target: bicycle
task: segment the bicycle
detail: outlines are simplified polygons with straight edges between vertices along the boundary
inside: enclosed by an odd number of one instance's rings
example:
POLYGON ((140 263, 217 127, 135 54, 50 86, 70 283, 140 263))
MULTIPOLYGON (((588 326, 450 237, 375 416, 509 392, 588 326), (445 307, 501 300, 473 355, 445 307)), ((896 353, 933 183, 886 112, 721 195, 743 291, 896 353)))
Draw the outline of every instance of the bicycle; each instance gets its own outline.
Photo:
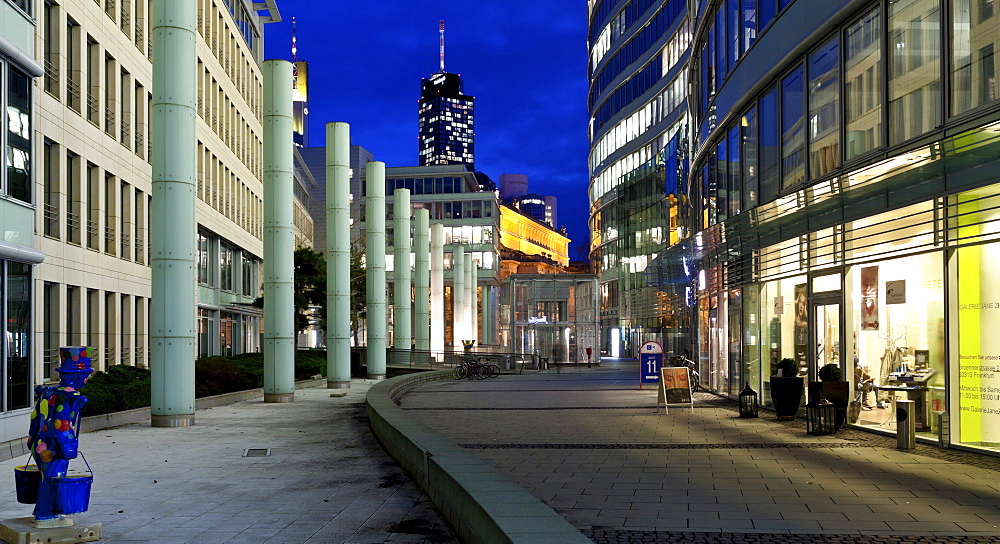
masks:
POLYGON ((464 356, 462 362, 457 365, 453 371, 453 375, 454 379, 459 380, 466 378, 485 379, 491 376, 491 371, 490 366, 468 356, 464 356))

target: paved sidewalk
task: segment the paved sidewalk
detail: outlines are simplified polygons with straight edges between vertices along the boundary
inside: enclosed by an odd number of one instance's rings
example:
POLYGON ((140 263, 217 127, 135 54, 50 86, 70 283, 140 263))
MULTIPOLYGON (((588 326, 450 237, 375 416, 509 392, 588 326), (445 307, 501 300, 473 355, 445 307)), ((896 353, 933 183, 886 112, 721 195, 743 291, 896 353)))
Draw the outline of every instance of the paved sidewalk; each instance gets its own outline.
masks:
POLYGON ((553 508, 596 542, 842 542, 845 535, 870 535, 867 542, 1000 542, 1000 458, 922 446, 908 453, 894 449, 896 440, 850 429, 825 438, 806 435, 804 420, 781 424, 765 411, 760 419, 738 419, 733 403, 709 394, 696 394, 696 408, 657 409, 655 388, 638 389, 638 368, 635 362, 592 368, 568 368, 531 375, 508 376, 482 381, 444 381, 418 385, 399 400, 406 412, 491 464, 553 508))
MULTIPOLYGON (((80 438, 81 448, 96 473, 88 516, 103 523, 103 543, 303 543, 454 543, 458 541, 423 492, 379 446, 370 433, 364 411, 364 397, 371 383, 355 379, 345 398, 331 398, 332 389, 318 388, 297 390, 295 403, 269 405, 257 400, 197 412, 195 427, 155 430, 147 424, 86 433, 80 438), (242 457, 247 448, 271 448, 269 457, 242 457)), ((22 458, 0 462, 0 519, 30 516, 31 506, 16 503, 12 469, 26 460, 22 458)))

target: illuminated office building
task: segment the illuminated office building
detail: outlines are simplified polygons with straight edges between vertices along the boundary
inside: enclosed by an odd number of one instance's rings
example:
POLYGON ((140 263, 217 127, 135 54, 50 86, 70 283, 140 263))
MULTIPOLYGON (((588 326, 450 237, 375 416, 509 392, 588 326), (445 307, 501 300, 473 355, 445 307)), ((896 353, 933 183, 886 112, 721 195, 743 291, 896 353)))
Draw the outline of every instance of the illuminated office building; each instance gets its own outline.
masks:
POLYGON ((437 72, 421 82, 421 94, 418 105, 419 119, 419 166, 463 164, 474 171, 474 97, 464 94, 462 80, 459 75, 445 72, 437 72))

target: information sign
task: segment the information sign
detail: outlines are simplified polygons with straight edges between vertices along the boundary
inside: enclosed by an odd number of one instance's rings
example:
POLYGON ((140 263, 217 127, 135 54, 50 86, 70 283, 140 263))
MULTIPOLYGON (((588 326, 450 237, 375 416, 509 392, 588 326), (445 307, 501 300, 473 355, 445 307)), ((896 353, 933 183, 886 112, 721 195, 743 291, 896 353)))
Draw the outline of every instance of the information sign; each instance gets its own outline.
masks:
POLYGON ((652 341, 643 343, 640 349, 640 389, 643 383, 659 383, 660 379, 660 369, 662 368, 663 356, 663 348, 658 342, 652 341))

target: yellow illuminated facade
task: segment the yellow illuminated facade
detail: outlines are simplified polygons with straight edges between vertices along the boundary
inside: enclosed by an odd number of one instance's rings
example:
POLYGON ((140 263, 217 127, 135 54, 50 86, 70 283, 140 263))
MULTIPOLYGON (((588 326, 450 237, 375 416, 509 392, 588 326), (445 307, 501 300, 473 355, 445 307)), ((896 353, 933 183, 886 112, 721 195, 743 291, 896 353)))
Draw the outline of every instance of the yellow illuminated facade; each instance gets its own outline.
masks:
MULTIPOLYGON (((505 205, 500 205, 500 242, 503 247, 513 252, 519 252, 528 256, 540 256, 546 258, 550 263, 539 262, 534 264, 538 266, 536 273, 556 273, 569 264, 569 258, 568 251, 570 239, 560 232, 516 210, 505 205)), ((519 264, 516 259, 512 259, 512 267, 504 265, 503 270, 507 273, 512 273, 516 271, 519 264)))

